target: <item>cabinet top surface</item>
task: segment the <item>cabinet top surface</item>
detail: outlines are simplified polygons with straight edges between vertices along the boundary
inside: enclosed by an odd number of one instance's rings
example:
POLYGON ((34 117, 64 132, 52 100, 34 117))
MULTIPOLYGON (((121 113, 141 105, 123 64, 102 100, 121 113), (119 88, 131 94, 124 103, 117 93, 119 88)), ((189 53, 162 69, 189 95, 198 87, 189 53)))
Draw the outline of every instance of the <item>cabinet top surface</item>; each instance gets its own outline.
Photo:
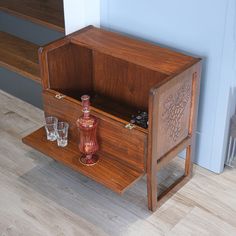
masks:
POLYGON ((175 73, 184 68, 187 68, 195 63, 201 59, 195 58, 178 52, 149 43, 112 32, 90 26, 85 28, 77 33, 71 34, 71 42, 82 45, 84 46, 124 60, 146 67, 153 70, 158 71, 167 75, 171 75, 175 73))

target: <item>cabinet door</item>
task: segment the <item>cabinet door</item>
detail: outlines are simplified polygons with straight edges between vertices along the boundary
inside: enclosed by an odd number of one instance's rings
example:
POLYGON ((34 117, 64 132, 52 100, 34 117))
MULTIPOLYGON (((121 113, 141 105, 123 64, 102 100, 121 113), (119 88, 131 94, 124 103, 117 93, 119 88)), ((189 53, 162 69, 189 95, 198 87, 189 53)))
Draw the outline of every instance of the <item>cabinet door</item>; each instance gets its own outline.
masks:
MULTIPOLYGON (((137 128, 129 129, 125 127, 125 122, 119 121, 109 114, 98 109, 91 107, 91 113, 99 119, 98 132, 98 140, 100 148, 100 151, 112 158, 119 160, 143 172, 145 168, 146 153, 147 147, 147 134, 142 132, 137 128)), ((78 133, 76 125, 76 121, 82 114, 82 107, 80 102, 68 96, 60 97, 56 91, 50 90, 45 90, 43 93, 44 106, 44 110, 47 115, 53 115, 57 117, 61 120, 64 120, 68 122, 70 126, 69 133, 69 138, 74 142, 78 142, 78 133)))

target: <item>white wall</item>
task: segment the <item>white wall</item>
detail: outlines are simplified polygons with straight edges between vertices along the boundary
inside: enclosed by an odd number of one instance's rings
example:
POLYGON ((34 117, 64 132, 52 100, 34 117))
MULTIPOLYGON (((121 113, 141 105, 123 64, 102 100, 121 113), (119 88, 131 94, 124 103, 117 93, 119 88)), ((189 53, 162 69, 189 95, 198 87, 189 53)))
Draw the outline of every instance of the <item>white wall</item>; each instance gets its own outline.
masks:
POLYGON ((66 35, 82 28, 88 25, 93 25, 99 27, 100 25, 100 0, 64 0, 64 9, 65 27, 65 31, 66 35))

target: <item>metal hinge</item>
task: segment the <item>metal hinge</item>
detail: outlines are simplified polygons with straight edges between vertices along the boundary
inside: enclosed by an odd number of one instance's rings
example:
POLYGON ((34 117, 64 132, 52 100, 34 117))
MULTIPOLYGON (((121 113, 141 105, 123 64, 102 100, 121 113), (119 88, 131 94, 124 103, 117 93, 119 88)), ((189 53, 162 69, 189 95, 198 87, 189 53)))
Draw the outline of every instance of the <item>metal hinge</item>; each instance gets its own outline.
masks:
POLYGON ((196 73, 198 72, 194 72, 192 76, 194 80, 195 79, 196 79, 198 74, 196 73))
POLYGON ((60 100, 61 99, 65 97, 65 95, 60 94, 56 94, 55 97, 56 98, 60 100))
POLYGON ((125 128, 130 129, 130 130, 134 128, 136 126, 130 123, 129 122, 126 126, 125 124, 125 128))

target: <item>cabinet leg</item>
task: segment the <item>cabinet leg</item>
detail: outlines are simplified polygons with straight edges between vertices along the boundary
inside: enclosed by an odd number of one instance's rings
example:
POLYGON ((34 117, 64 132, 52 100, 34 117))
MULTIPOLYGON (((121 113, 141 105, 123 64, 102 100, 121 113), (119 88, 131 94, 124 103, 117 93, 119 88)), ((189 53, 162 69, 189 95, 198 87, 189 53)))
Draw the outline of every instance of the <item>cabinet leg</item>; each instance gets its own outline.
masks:
POLYGON ((157 208, 157 174, 156 170, 148 170, 147 175, 147 187, 148 205, 148 209, 152 211, 155 211, 157 208))
POLYGON ((192 159, 193 147, 194 146, 191 145, 187 146, 186 151, 185 167, 185 176, 191 176, 192 172, 192 168, 193 166, 192 159))
POLYGON ((148 205, 148 209, 152 211, 154 211, 160 206, 172 195, 181 187, 188 181, 192 174, 192 165, 193 167, 192 161, 194 149, 194 146, 191 144, 186 147, 186 149, 185 170, 183 176, 182 176, 178 179, 170 186, 159 196, 157 196, 158 192, 157 177, 157 168, 151 168, 147 170, 147 187, 148 205))

